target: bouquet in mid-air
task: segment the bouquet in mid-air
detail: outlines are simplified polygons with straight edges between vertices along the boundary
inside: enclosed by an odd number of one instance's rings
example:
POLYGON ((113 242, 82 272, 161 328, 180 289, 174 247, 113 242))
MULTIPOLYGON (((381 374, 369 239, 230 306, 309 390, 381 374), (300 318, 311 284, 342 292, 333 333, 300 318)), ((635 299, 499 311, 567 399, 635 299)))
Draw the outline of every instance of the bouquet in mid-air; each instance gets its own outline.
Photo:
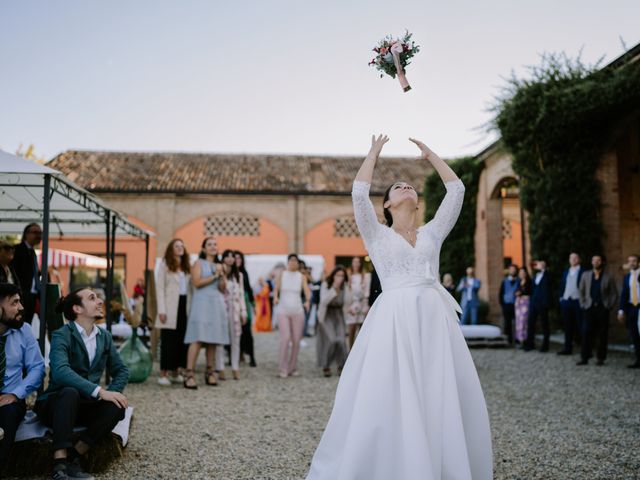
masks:
POLYGON ((408 82, 405 75, 405 67, 410 64, 410 60, 415 54, 419 52, 420 47, 412 40, 412 35, 407 30, 402 38, 395 38, 390 35, 381 40, 373 50, 377 55, 369 62, 369 66, 373 66, 381 72, 381 78, 386 74, 393 78, 397 77, 404 92, 410 91, 411 87, 408 82))

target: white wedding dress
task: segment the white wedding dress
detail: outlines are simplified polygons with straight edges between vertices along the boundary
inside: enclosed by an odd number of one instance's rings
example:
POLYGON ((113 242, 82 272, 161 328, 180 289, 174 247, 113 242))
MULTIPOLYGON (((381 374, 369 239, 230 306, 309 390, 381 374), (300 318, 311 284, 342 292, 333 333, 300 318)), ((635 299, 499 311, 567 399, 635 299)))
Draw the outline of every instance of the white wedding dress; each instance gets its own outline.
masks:
POLYGON ((356 222, 381 281, 382 293, 370 310, 345 366, 337 389, 333 411, 311 464, 307 480, 425 480, 458 479, 489 480, 493 478, 491 434, 485 401, 473 361, 460 329, 456 312, 460 307, 439 282, 439 255, 442 242, 456 223, 464 195, 464 184, 459 180, 446 183, 447 193, 433 220, 418 229, 415 248, 391 228, 379 223, 369 197, 369 183, 355 181, 352 193, 356 222))

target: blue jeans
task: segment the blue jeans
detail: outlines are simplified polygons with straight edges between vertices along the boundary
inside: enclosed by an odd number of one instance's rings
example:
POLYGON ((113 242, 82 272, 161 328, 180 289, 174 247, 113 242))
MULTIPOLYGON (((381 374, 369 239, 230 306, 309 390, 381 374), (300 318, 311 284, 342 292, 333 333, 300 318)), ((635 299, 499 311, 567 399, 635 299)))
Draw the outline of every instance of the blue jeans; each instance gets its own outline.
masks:
POLYGON ((474 305, 473 306, 471 302, 467 302, 463 308, 463 312, 461 320, 461 324, 465 325, 469 324, 469 315, 471 318, 471 325, 478 325, 478 307, 474 305))

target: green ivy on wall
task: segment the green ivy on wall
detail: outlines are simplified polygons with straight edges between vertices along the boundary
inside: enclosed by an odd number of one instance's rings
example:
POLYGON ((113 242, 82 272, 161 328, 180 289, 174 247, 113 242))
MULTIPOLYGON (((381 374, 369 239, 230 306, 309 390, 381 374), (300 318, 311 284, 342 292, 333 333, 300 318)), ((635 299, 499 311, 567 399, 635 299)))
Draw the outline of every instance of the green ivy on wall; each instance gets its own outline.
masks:
MULTIPOLYGON (((476 225, 476 210, 479 179, 484 164, 473 157, 464 157, 448 162, 450 166, 461 179, 465 186, 465 194, 461 214, 455 226, 443 244, 440 256, 440 274, 451 273, 455 282, 464 276, 466 268, 475 264, 475 251, 474 240, 476 225)), ((429 221, 433 217, 445 194, 445 187, 437 172, 433 171, 426 178, 424 191, 425 209, 425 220, 429 221)))
POLYGON ((529 213, 529 232, 533 257, 547 260, 550 269, 557 272, 565 266, 569 252, 576 251, 585 260, 595 253, 602 251, 604 234, 601 215, 600 186, 595 174, 602 155, 612 144, 612 128, 616 122, 640 108, 640 64, 630 64, 617 68, 595 69, 561 55, 545 55, 540 67, 532 68, 530 79, 511 79, 505 96, 497 103, 495 123, 501 134, 503 143, 513 156, 513 168, 520 179, 520 192, 522 205, 529 213))

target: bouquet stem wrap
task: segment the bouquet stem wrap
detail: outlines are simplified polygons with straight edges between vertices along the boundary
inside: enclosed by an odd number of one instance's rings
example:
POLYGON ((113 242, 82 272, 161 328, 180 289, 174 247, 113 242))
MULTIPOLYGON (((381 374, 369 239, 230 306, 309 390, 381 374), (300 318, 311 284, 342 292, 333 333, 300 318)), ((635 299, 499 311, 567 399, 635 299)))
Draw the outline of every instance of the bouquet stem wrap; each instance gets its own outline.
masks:
POLYGON ((403 68, 400 62, 400 53, 402 53, 402 45, 398 42, 391 47, 391 52, 393 57, 397 72, 398 79, 401 86, 404 92, 411 90, 411 87, 407 79, 403 68))

